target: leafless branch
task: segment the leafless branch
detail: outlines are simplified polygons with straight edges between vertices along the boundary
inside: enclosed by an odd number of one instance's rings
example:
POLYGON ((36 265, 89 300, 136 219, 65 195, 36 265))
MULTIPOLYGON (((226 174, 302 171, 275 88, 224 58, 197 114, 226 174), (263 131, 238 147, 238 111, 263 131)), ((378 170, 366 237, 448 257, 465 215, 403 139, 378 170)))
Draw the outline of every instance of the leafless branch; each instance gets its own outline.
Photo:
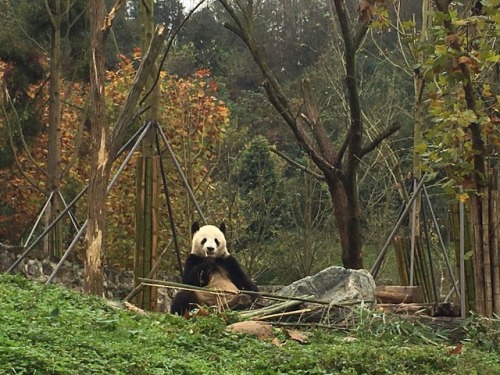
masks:
POLYGON ((292 165, 294 166, 315 178, 321 181, 325 181, 325 180, 324 176, 318 174, 313 171, 305 166, 302 165, 281 152, 274 147, 270 147, 270 151, 274 153, 282 158, 292 165))
POLYGON ((401 125, 397 123, 395 123, 390 127, 386 129, 386 130, 379 134, 367 145, 366 145, 362 148, 358 157, 361 158, 368 153, 375 149, 381 142, 389 137, 393 134, 400 129, 401 125))
MULTIPOLYGON (((14 159, 17 167, 20 172, 25 179, 37 190, 46 195, 46 191, 40 187, 40 185, 24 171, 23 167, 20 162, 17 153, 16 148, 13 141, 12 133, 12 129, 10 123, 8 114, 4 104, 5 100, 2 100, 2 108, 7 126, 6 127, 8 135, 9 140, 9 144, 13 153, 14 159)), ((35 159, 29 159, 34 163, 38 170, 44 173, 38 166, 34 160, 35 159)), ((10 99, 7 90, 4 86, 4 96, 6 96, 10 99)), ((31 158, 31 155, 28 151, 28 153, 31 158)))

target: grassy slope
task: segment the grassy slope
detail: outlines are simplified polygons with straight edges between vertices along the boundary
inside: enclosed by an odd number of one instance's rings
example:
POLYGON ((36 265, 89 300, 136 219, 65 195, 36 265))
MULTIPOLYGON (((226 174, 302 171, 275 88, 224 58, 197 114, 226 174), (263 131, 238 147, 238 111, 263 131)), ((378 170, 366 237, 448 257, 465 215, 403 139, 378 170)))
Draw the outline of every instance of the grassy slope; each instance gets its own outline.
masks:
MULTIPOLYGON (((48 287, 17 277, 0 275, 0 374, 265 374, 313 374, 320 373, 353 374, 361 373, 370 374, 500 374, 499 353, 493 348, 466 342, 460 355, 450 355, 451 344, 424 330, 414 330, 395 325, 395 331, 404 333, 396 336, 386 328, 373 330, 358 327, 357 331, 349 333, 331 330, 316 331, 310 335, 310 344, 303 345, 289 341, 279 348, 266 341, 261 341, 249 336, 230 334, 225 331, 226 320, 215 316, 194 319, 190 321, 168 315, 139 316, 130 312, 113 309, 102 299, 80 295, 59 287, 48 287)), ((284 340, 283 332, 276 328, 276 334, 284 340)), ((235 319, 235 315, 224 318, 235 319)))

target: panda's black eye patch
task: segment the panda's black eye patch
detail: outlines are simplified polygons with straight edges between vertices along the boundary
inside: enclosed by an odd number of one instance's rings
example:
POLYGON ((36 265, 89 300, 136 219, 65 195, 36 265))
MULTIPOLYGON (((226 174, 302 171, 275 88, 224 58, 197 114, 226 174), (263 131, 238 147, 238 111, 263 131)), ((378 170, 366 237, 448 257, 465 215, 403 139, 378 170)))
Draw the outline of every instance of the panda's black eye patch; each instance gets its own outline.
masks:
POLYGON ((215 239, 215 242, 218 247, 220 245, 220 241, 217 239, 215 239))
POLYGON ((204 245, 207 241, 207 239, 205 238, 201 241, 201 245, 204 245))

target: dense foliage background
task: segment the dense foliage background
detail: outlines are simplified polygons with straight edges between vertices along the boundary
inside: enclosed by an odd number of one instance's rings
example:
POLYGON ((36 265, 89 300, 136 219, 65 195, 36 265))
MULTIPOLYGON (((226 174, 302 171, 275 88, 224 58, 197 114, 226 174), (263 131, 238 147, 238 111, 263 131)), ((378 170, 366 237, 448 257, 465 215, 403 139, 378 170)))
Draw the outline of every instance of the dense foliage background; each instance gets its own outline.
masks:
MULTIPOLYGON (((207 2, 187 22, 179 32, 161 73, 161 123, 209 222, 227 221, 230 246, 252 276, 262 283, 285 283, 313 273, 328 265, 341 264, 339 242, 332 213, 332 203, 324 183, 303 169, 318 172, 308 157, 300 150, 294 137, 268 102, 262 89, 262 77, 243 42, 222 25, 229 19, 219 2, 207 2), (302 170, 271 151, 278 150, 302 166, 302 170)), ((401 211, 407 186, 413 183, 414 73, 416 69, 425 69, 438 88, 452 93, 451 83, 431 77, 437 66, 416 66, 410 58, 420 51, 414 47, 421 21, 421 3, 404 2, 380 14, 358 52, 359 87, 367 138, 371 138, 392 123, 398 123, 402 130, 363 159, 358 177, 358 188, 362 211, 361 235, 365 244, 363 251, 367 269, 372 264, 401 211)), ((0 119, 0 176, 5 183, 0 187, 0 243, 21 244, 48 194, 45 171, 49 91, 47 86, 51 29, 45 3, 25 0, 0 0, 2 28, 0 35, 0 73, 4 83, 3 115, 0 119)), ((302 104, 297 92, 301 80, 308 78, 314 90, 332 143, 340 147, 345 130, 348 106, 343 97, 342 41, 328 2, 267 0, 254 8, 256 36, 269 63, 297 108, 302 104)), ((88 178, 89 167, 88 68, 88 23, 85 0, 69 1, 62 20, 62 161, 64 173, 61 190, 68 202, 83 188, 88 178)), ((107 46, 107 79, 108 121, 113 122, 124 100, 141 56, 138 7, 136 2, 128 2, 116 16, 107 46)), ((120 269, 131 269, 134 226, 133 202, 135 186, 134 158, 108 199, 109 247, 106 253, 107 264, 120 269)), ((434 177, 428 187, 446 244, 452 240, 447 209, 456 196, 442 189, 444 180, 454 188, 448 172, 458 156, 437 154, 448 119, 440 117, 439 125, 430 135, 431 139, 417 151, 428 155, 438 169, 428 166, 434 177)), ((178 175, 170 160, 164 156, 182 251, 189 249, 189 226, 196 216, 178 175)), ((155 2, 155 20, 175 29, 187 14, 180 1, 155 2)), ((171 230, 162 196, 160 249, 169 242, 171 230)), ((444 114, 446 103, 430 92, 433 112, 444 114)), ((86 218, 86 203, 84 198, 73 212, 80 223, 86 218)), ((170 274, 177 273, 174 255, 166 258, 163 268, 170 274)), ((397 282, 397 277, 390 268, 381 277, 384 281, 397 282)), ((470 14, 472 2, 458 9, 456 16, 470 14)), ((69 244, 74 230, 68 221, 64 241, 69 244)), ((356 15, 356 1, 347 1, 349 10, 356 15)), ((447 65, 449 61, 442 51, 438 64, 447 65)), ((73 256, 79 260, 84 250, 83 245, 73 256)), ((131 135, 141 126, 139 121, 127 134, 131 135)))

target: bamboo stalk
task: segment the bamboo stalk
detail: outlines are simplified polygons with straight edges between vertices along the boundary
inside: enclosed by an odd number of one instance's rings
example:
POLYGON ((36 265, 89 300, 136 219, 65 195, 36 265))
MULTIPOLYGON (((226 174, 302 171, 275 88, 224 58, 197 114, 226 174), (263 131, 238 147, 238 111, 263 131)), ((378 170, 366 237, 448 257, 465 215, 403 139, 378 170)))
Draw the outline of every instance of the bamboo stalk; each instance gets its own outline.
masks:
POLYGON ((144 285, 154 285, 160 287, 172 288, 185 290, 200 291, 211 293, 218 293, 238 294, 240 293, 257 296, 269 299, 287 301, 291 300, 309 303, 314 303, 324 305, 328 305, 332 307, 344 307, 363 303, 368 304, 376 302, 372 300, 348 300, 336 303, 311 298, 284 296, 268 293, 243 290, 238 292, 207 288, 167 281, 143 278, 137 278, 144 285))
MULTIPOLYGON (((145 169, 144 162, 144 158, 140 158, 137 163, 136 176, 136 189, 137 195, 135 208, 136 226, 135 228, 136 232, 136 244, 134 254, 134 286, 137 288, 141 282, 137 279, 143 275, 144 253, 144 233, 145 231, 144 220, 142 220, 144 210, 145 182, 142 177, 145 169)), ((137 292, 134 298, 134 304, 141 307, 144 307, 144 294, 145 288, 140 288, 143 289, 137 292)))
POLYGON ((492 265, 493 299, 493 313, 500 316, 500 255, 499 251, 500 243, 500 218, 499 214, 500 206, 500 198, 499 181, 498 177, 499 171, 498 169, 494 169, 492 174, 490 214, 491 216, 491 241, 492 247, 490 248, 491 252, 492 265))
POLYGON ((311 312, 320 308, 320 307, 314 308, 316 309, 308 308, 304 309, 285 312, 273 314, 262 316, 253 317, 252 320, 265 320, 269 319, 280 318, 292 315, 301 315, 305 313, 311 312))
POLYGON ((408 280, 407 267, 405 261, 405 259, 403 253, 404 252, 402 244, 402 237, 398 236, 394 238, 394 245, 395 253, 398 265, 398 270, 400 281, 402 285, 408 285, 408 280))
MULTIPOLYGON (((475 284, 474 257, 472 256, 465 260, 464 261, 465 268, 466 288, 466 305, 465 303, 466 311, 468 312, 475 309, 475 284)), ((467 210, 467 206, 464 205, 464 252, 474 254, 473 249, 473 228, 471 222, 471 217, 470 210, 467 210)))
MULTIPOLYGON (((474 257, 467 257, 469 258, 464 260, 465 272, 465 311, 470 311, 475 309, 475 285, 474 262, 474 257)), ((454 247, 455 251, 455 259, 456 273, 460 274, 460 236, 461 231, 459 221, 459 207, 460 203, 450 205, 450 219, 452 226, 454 247)), ((471 252, 474 253, 472 243, 473 238, 470 209, 467 211, 464 205, 464 218, 463 239, 464 253, 466 254, 471 252)))
POLYGON ((489 317, 493 317, 493 299, 491 263, 490 255, 489 236, 490 231, 489 218, 489 201, 490 197, 489 192, 489 187, 487 185, 481 189, 482 203, 482 244, 483 262, 485 293, 485 316, 489 317))
POLYGON ((262 318, 261 317, 270 315, 275 315, 275 313, 281 312, 283 315, 283 310, 299 305, 303 302, 299 301, 286 301, 281 303, 280 303, 260 309, 253 310, 240 313, 241 316, 246 319, 258 320, 262 318))
POLYGON ((474 237, 474 248, 475 292, 476 296, 475 303, 476 312, 480 315, 484 315, 485 311, 485 304, 484 275, 482 271, 483 267, 482 243, 482 239, 479 210, 479 200, 476 194, 471 194, 469 201, 470 201, 471 222, 472 222, 474 237))
POLYGON ((425 246, 422 238, 418 237, 419 240, 418 243, 419 260, 422 274, 422 281, 425 286, 426 291, 427 295, 427 302, 433 302, 433 292, 432 285, 429 258, 428 260, 427 254, 425 250, 425 246))
MULTIPOLYGON (((466 314, 465 293, 465 260, 464 262, 465 254, 465 207, 463 201, 458 201, 459 209, 459 260, 460 282, 460 313, 462 318, 465 318, 466 314)), ((463 192, 463 187, 460 187, 460 191, 463 192)))
POLYGON ((407 283, 406 285, 410 286, 410 271, 409 273, 410 267, 410 241, 408 237, 403 237, 402 240, 402 252, 404 259, 405 266, 406 266, 405 270, 407 278, 407 283))
POLYGON ((430 293, 428 285, 426 272, 425 265, 425 260, 423 256, 423 250, 422 241, 420 236, 416 236, 415 241, 414 248, 416 283, 415 285, 419 285, 422 287, 424 299, 424 302, 430 302, 430 293))
MULTIPOLYGON (((143 165, 144 169, 141 177, 144 181, 144 188, 143 195, 144 193, 143 211, 139 213, 142 219, 144 227, 144 232, 142 233, 143 253, 143 262, 141 265, 141 276, 145 276, 149 271, 152 260, 151 248, 152 242, 152 220, 151 222, 152 214, 152 192, 153 188, 152 183, 152 164, 151 157, 143 156, 144 163, 143 165)), ((151 310, 152 291, 153 287, 148 287, 143 290, 142 305, 138 306, 146 310, 151 310)), ((145 147, 145 141, 143 144, 143 150, 145 147)))

